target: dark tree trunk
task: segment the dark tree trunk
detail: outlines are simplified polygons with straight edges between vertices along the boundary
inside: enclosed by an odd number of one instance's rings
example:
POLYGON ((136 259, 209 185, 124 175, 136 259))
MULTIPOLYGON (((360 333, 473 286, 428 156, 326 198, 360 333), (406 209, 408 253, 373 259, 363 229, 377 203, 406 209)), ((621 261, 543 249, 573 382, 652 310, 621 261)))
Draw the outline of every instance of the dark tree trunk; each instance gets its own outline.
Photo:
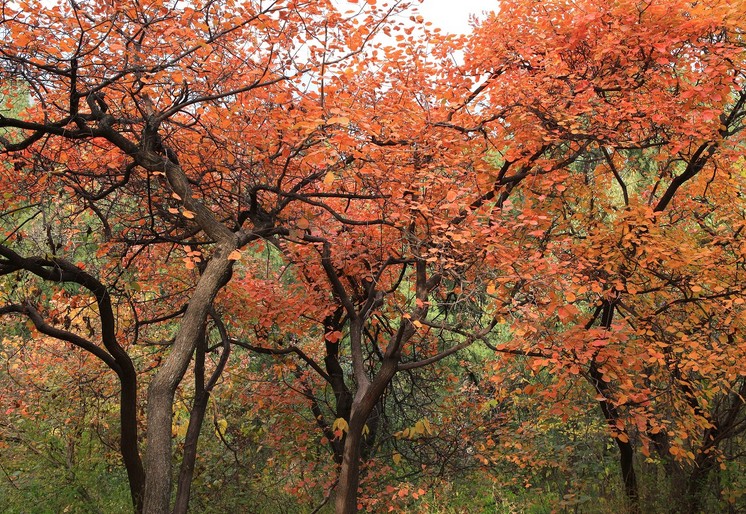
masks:
MULTIPOLYGON (((333 341, 325 340, 325 347, 326 353, 324 362, 335 399, 335 416, 346 420, 349 425, 353 400, 352 394, 345 381, 344 371, 339 362, 339 340, 333 341)), ((325 334, 342 330, 344 322, 342 318, 343 309, 338 309, 334 315, 328 316, 325 320, 325 334)), ((334 454, 334 459, 338 464, 342 464, 345 441, 347 433, 340 439, 330 438, 330 444, 334 454)))
POLYGON ((197 283, 181 322, 170 352, 148 387, 146 476, 143 508, 144 514, 169 514, 172 479, 172 449, 171 436, 173 403, 175 392, 187 369, 192 356, 200 340, 200 336, 215 297, 231 278, 233 263, 229 255, 242 244, 240 238, 214 217, 213 213, 194 197, 187 176, 179 166, 157 154, 129 149, 135 153, 138 164, 149 170, 165 170, 167 179, 174 192, 181 198, 184 206, 194 214, 195 220, 209 237, 217 242, 214 251, 197 283))
POLYGON ((399 356, 385 358, 381 367, 371 383, 363 389, 359 390, 353 401, 352 411, 349 424, 349 428, 344 446, 343 459, 340 471, 335 500, 335 514, 349 514, 357 512, 357 502, 361 468, 362 449, 364 440, 363 431, 371 415, 396 372, 399 356))
POLYGON ((361 415, 354 416, 350 421, 343 452, 343 457, 336 491, 335 510, 336 514, 348 514, 357 512, 357 498, 360 474, 360 463, 362 434, 362 430, 365 423, 361 419, 361 415))
MULTIPOLYGON (((619 460, 625 492, 629 503, 629 508, 630 512, 635 514, 640 512, 638 487, 634 465, 634 449, 627 433, 620 433, 625 437, 626 441, 618 437, 614 438, 619 450, 619 460)), ((617 422, 620 418, 617 408, 612 403, 605 399, 599 401, 599 405, 609 428, 614 431, 618 431, 617 422)), ((590 367, 590 376, 594 387, 601 396, 606 397, 609 387, 607 383, 602 379, 602 375, 594 362, 590 367)))
POLYGON ((136 512, 141 514, 143 507, 143 503, 145 479, 145 474, 138 446, 137 407, 137 382, 133 367, 130 373, 124 373, 120 378, 121 382, 120 403, 120 449, 127 474, 132 502, 136 512))
POLYGON ((177 484, 177 490, 173 514, 186 514, 188 507, 194 470, 196 462, 197 446, 209 399, 209 392, 205 390, 204 370, 205 366, 205 357, 207 342, 203 328, 202 339, 195 352, 194 374, 195 378, 195 395, 191 411, 185 439, 181 466, 177 484))
MULTIPOLYGON (((614 439, 619 449, 619 461, 625 492, 629 505, 629 512, 636 514, 640 512, 638 487, 634 464, 634 448, 627 432, 622 432, 614 439)), ((607 399, 611 394, 610 387, 599 370, 596 361, 591 361, 589 368, 589 377, 591 384, 603 399, 599 400, 599 405, 609 428, 613 432, 618 432, 619 428, 617 424, 621 417, 617 407, 607 399)), ((601 315, 600 324, 608 330, 611 328, 615 310, 615 304, 611 301, 605 300, 602 305, 598 307, 594 315, 584 327, 589 330, 601 315)))
POLYGON ((211 392, 224 369, 230 353, 230 341, 225 327, 215 310, 211 308, 211 313, 220 334, 223 347, 219 362, 209 379, 205 384, 205 364, 208 342, 204 327, 201 336, 201 340, 195 352, 195 395, 185 439, 182 462, 178 482, 174 510, 174 514, 186 514, 189 503, 191 487, 196 460, 198 442, 211 392))
POLYGON ((77 335, 49 325, 30 303, 5 306, 4 311, 27 315, 40 332, 58 339, 67 341, 91 353, 101 360, 116 373, 120 383, 120 451, 127 474, 131 497, 134 509, 138 513, 142 511, 145 477, 138 446, 137 402, 137 376, 132 360, 117 340, 116 323, 109 290, 100 280, 66 260, 57 257, 47 258, 25 258, 4 245, 0 245, 0 253, 10 264, 3 274, 24 269, 48 281, 59 283, 78 283, 96 297, 101 325, 101 339, 106 351, 77 335))

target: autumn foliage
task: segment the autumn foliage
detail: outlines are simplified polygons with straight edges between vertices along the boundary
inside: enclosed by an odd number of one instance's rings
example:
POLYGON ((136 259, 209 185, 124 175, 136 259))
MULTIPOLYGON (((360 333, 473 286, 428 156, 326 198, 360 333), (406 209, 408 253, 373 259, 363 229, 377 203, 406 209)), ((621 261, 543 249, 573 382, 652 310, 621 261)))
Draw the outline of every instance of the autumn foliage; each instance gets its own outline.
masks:
MULTIPOLYGON (((545 487, 559 508, 577 507, 596 495, 608 511, 673 508, 688 513, 739 502, 746 411, 744 259, 746 255, 742 129, 746 108, 743 24, 743 1, 504 1, 463 37, 439 34, 406 2, 205 1, 171 4, 155 0, 142 3, 3 2, 0 51, 1 318, 8 334, 2 342, 0 448, 19 443, 36 454, 45 440, 69 445, 64 471, 82 506, 105 505, 94 485, 73 480, 81 447, 97 453, 100 465, 123 466, 133 509, 148 513, 206 511, 254 510, 435 511, 458 498, 451 490, 464 473, 492 491, 492 509, 532 486, 545 487), (597 476, 616 477, 612 498, 597 476), (69 403, 60 405, 58 389, 69 390, 69 403), (610 463, 599 475, 592 460, 610 463), (655 472, 667 477, 656 490, 655 472)), ((29 486, 16 474, 5 473, 11 488, 29 486)))

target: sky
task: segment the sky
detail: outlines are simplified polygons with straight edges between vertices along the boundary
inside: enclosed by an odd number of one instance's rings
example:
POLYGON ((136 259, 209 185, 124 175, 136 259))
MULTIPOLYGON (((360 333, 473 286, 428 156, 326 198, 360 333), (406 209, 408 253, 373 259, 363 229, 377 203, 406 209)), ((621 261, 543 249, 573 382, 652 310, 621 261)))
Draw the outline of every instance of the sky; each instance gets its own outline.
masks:
POLYGON ((499 4, 499 0, 423 0, 418 8, 423 17, 446 32, 459 33, 465 33, 469 31, 469 18, 472 14, 481 17, 482 11, 494 11, 499 4))

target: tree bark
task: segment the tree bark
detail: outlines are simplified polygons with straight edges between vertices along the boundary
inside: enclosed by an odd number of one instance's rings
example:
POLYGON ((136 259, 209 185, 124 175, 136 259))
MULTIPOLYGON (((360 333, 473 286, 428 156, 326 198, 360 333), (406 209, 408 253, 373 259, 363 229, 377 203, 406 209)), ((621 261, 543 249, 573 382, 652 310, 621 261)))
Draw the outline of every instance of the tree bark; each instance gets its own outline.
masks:
POLYGON ((364 428, 371 414, 396 372, 399 356, 385 358, 381 367, 368 387, 358 391, 353 402, 348 431, 346 437, 335 500, 335 514, 349 514, 357 512, 358 489, 360 478, 360 469, 364 428))
POLYGON ((362 436, 362 431, 365 424, 361 419, 363 413, 356 415, 353 414, 349 424, 349 429, 346 437, 335 500, 335 512, 338 514, 347 514, 357 512, 357 492, 359 484, 360 466, 360 459, 362 436))
POLYGON ((196 460, 197 446, 209 399, 209 391, 205 391, 205 382, 204 377, 207 340, 204 326, 195 355, 194 372, 195 394, 184 443, 183 456, 178 479, 174 510, 174 514, 183 514, 187 512, 193 476, 196 460))
POLYGON ((134 369, 125 368, 119 378, 121 386, 120 397, 120 450, 127 473, 131 497, 136 513, 142 512, 145 481, 145 474, 138 446, 137 397, 137 381, 134 369))
POLYGON ((197 285, 182 320, 171 351, 162 366, 153 379, 148 389, 146 474, 144 510, 144 514, 169 514, 172 479, 171 474, 172 449, 171 444, 172 420, 172 407, 176 388, 182 379, 201 336, 202 329, 215 296, 230 278, 233 261, 229 260, 227 256, 238 246, 234 240, 219 243, 216 249, 197 285))
POLYGON ((209 398, 209 392, 202 391, 195 397, 191 413, 184 444, 183 457, 177 487, 177 491, 173 514, 185 514, 187 513, 196 459, 197 448, 200 432, 204 420, 209 398))

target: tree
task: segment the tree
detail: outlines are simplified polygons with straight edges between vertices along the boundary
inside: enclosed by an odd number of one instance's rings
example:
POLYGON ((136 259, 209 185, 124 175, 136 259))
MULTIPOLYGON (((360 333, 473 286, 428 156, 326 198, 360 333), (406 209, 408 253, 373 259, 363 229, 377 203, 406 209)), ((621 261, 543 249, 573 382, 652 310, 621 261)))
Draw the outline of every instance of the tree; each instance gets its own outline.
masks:
MULTIPOLYGON (((737 204, 742 179, 738 159, 744 113, 743 54, 738 17, 741 4, 668 2, 664 5, 617 2, 612 4, 555 2, 538 4, 517 2, 501 6, 501 14, 483 23, 481 35, 522 34, 486 50, 476 46, 466 60, 493 79, 485 87, 516 139, 504 151, 507 163, 514 159, 515 148, 533 141, 539 159, 542 145, 563 141, 565 162, 545 161, 546 175, 529 186, 531 190, 514 209, 523 215, 540 210, 547 216, 527 233, 529 248, 512 279, 505 277, 508 287, 526 279, 533 306, 520 314, 515 343, 506 346, 507 351, 536 354, 536 367, 549 367, 557 377, 552 400, 579 374, 591 385, 609 429, 618 446, 623 479, 633 510, 638 496, 634 467, 635 427, 641 440, 675 437, 686 432, 693 441, 720 424, 719 415, 702 411, 709 395, 738 395, 740 379, 733 360, 723 361, 725 334, 735 335, 733 312, 742 303, 738 263, 740 234, 725 227, 740 226, 740 216, 722 207, 737 204), (647 354, 654 346, 662 349, 660 361, 647 354), (521 90, 500 87, 520 80, 521 90), (671 416, 677 416, 678 432, 668 425, 671 416)), ((670 448, 669 454, 686 461, 698 450, 670 448)), ((731 337, 728 351, 740 352, 736 337, 731 337)), ((514 174, 514 182, 525 182, 528 174, 514 174)), ((702 455, 713 455, 712 448, 701 447, 702 455)))
MULTIPOLYGON (((72 206, 72 221, 92 227, 102 236, 93 244, 105 270, 114 273, 108 285, 57 255, 75 251, 75 241, 49 237, 48 257, 29 258, 43 268, 36 274, 47 280, 69 279, 55 274, 59 268, 74 276, 84 276, 97 298, 107 301, 121 277, 130 274, 135 286, 120 298, 138 306, 154 296, 135 292, 144 276, 157 269, 161 277, 186 282, 188 287, 159 293, 170 300, 186 301, 186 307, 166 307, 165 319, 179 318, 174 341, 148 386, 146 475, 142 500, 145 512, 167 512, 171 487, 171 423, 173 396, 197 347, 215 295, 228 282, 240 248, 251 241, 281 231, 282 212, 290 201, 271 213, 262 206, 261 187, 275 187, 292 194, 319 181, 345 161, 324 146, 329 137, 320 131, 343 126, 324 101, 323 78, 360 65, 362 47, 400 6, 381 11, 367 8, 345 17, 329 3, 216 4, 212 2, 172 8, 159 2, 135 3, 119 6, 65 4, 48 7, 35 2, 3 3, 5 40, 2 49, 2 76, 23 84, 31 96, 31 104, 21 115, 1 117, 0 125, 9 131, 1 141, 20 181, 6 175, 4 216, 33 204, 50 188, 60 192, 61 199, 72 206), (174 247, 188 245, 185 269, 175 276, 169 256, 174 247), (59 41, 58 45, 47 48, 45 41, 59 41)), ((25 258, 9 250, 3 254, 7 273, 21 269, 25 258)), ((15 243, 25 237, 22 218, 17 226, 6 227, 15 243)), ((110 359, 96 344, 86 349, 110 359)), ((117 331, 116 325, 103 325, 101 331, 117 331)))

